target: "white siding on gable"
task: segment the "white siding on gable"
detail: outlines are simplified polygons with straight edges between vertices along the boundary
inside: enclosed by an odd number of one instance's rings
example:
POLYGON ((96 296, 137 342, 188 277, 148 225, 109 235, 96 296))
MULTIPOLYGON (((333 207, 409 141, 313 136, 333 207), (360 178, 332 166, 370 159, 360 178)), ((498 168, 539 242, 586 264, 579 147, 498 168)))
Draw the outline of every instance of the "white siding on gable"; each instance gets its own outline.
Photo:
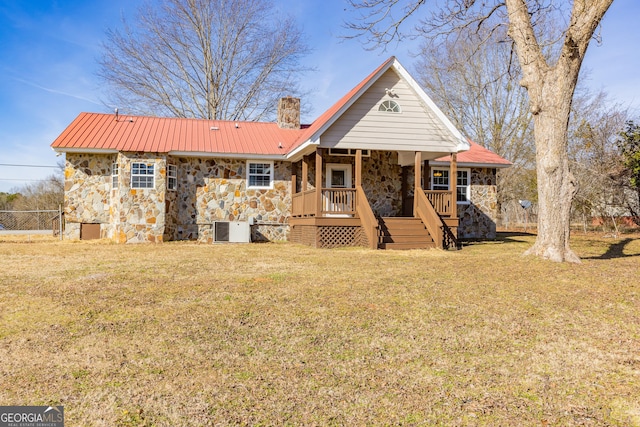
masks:
POLYGON ((320 137, 322 147, 357 148, 377 150, 420 151, 426 152, 447 153, 457 150, 458 141, 430 108, 426 106, 412 88, 393 69, 389 69, 339 118, 320 137), (393 100, 400 105, 401 113, 379 111, 380 104, 386 100, 393 100), (392 96, 388 94, 386 89, 392 89, 392 96))

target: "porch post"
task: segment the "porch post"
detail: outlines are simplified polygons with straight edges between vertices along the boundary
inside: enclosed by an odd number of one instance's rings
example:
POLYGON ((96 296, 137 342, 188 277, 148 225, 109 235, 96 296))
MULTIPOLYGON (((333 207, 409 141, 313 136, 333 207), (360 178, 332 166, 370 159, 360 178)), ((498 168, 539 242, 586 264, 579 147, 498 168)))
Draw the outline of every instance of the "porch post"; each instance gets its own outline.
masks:
POLYGON ((430 169, 429 160, 424 160, 423 165, 423 185, 424 189, 428 190, 431 188, 430 185, 430 169))
POLYGON ((306 192, 307 191, 308 181, 308 159, 305 155, 302 160, 302 186, 301 190, 302 192, 306 192))
POLYGON ((291 178, 291 194, 292 196, 296 194, 297 190, 297 186, 296 165, 293 161, 291 164, 292 171, 291 178))
POLYGON ((451 218, 457 218, 457 153, 451 153, 450 168, 450 189, 452 190, 451 211, 451 218))
POLYGON ((356 188, 361 186, 362 184, 362 152, 361 148, 356 150, 355 165, 355 186, 356 188))
POLYGON ((416 150, 415 155, 415 159, 414 166, 415 164, 414 175, 414 202, 413 213, 416 218, 418 199, 417 195, 418 191, 422 190, 421 181, 421 167, 422 163, 421 158, 421 152, 416 150))
POLYGON ((322 212, 322 149, 318 147, 315 154, 315 175, 316 197, 316 217, 320 217, 322 212))

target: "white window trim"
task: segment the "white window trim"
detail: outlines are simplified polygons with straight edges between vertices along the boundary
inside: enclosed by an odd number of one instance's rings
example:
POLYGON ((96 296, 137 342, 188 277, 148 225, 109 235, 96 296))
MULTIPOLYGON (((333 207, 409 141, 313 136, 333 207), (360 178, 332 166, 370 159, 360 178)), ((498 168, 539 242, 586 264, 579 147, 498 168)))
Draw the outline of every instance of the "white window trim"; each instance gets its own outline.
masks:
MULTIPOLYGON (((468 184, 465 186, 460 186, 456 185, 456 190, 452 195, 457 198, 457 187, 466 187, 467 201, 457 201, 457 204, 461 204, 466 205, 471 203, 470 200, 471 174, 469 168, 460 168, 456 170, 459 172, 466 172, 468 184)), ((431 189, 434 190, 434 177, 433 175, 434 171, 445 171, 450 172, 450 168, 434 167, 431 170, 431 189)), ((452 178, 450 175, 448 178, 448 190, 451 190, 451 182, 452 178)), ((457 174, 455 178, 457 185, 457 174)))
POLYGON ((381 102, 377 110, 384 113, 399 114, 403 111, 399 103, 394 100, 390 100, 388 99, 381 102), (397 108, 397 111, 394 110, 397 108))
POLYGON ((327 163, 325 171, 325 188, 352 188, 352 164, 347 164, 327 163), (341 170, 345 172, 345 187, 333 187, 331 183, 331 174, 332 170, 341 170))
POLYGON ((156 169, 155 164, 151 162, 138 161, 131 163, 131 176, 130 185, 132 189, 139 189, 144 190, 155 189, 155 179, 156 169), (134 186, 133 182, 135 176, 140 177, 146 177, 151 176, 146 174, 134 174, 133 170, 135 164, 143 164, 147 169, 149 166, 153 166, 152 187, 146 187, 134 186))
MULTIPOLYGON (((447 172, 447 176, 450 169, 446 168, 432 168, 430 173, 431 175, 430 179, 431 187, 430 187, 432 191, 433 191, 437 190, 433 187, 436 185, 435 182, 434 172, 437 171, 447 172)), ((447 190, 444 191, 448 191, 450 188, 450 178, 448 175, 447 180, 447 190)), ((443 187, 445 185, 438 184, 439 187, 443 187)), ((442 190, 441 188, 438 190, 442 190)))
POLYGON ((274 162, 267 160, 246 160, 246 177, 247 189, 274 189, 274 162), (270 164, 269 173, 269 186, 250 185, 250 164, 270 164))
POLYGON ((177 189, 177 166, 172 164, 167 164, 167 189, 171 191, 176 191, 177 189), (173 185, 172 187, 171 183, 173 179, 173 185))
POLYGON ((467 176, 467 185, 463 186, 461 185, 457 185, 457 175, 456 178, 456 191, 455 195, 457 200, 457 188, 464 187, 465 187, 466 191, 467 200, 465 201, 457 201, 458 205, 459 204, 467 205, 470 204, 470 197, 471 195, 470 190, 471 176, 470 169, 464 168, 460 168, 462 169, 458 169, 458 172, 466 172, 467 176))
POLYGON ((112 189, 116 189, 119 188, 119 167, 118 163, 113 163, 112 166, 112 189))

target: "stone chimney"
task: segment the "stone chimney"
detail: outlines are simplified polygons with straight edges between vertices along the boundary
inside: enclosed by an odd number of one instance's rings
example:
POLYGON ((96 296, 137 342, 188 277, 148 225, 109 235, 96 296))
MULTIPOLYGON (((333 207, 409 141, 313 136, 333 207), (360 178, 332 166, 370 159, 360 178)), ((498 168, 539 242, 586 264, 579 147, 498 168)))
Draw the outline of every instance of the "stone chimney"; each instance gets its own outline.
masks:
POLYGON ((280 128, 285 129, 300 129, 300 99, 288 96, 279 100, 277 114, 277 123, 280 128))

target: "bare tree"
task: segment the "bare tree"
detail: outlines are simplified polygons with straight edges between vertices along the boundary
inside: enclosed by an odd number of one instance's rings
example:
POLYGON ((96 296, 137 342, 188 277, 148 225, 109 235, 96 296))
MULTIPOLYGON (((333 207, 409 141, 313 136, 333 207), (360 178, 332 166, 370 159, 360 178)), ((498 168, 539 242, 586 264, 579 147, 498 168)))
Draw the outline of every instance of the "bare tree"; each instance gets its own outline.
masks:
POLYGON ((303 72, 309 70, 301 65, 301 60, 309 51, 300 31, 290 17, 277 14, 271 0, 160 0, 144 4, 139 10, 134 27, 124 22, 124 30, 108 30, 100 65, 99 75, 112 87, 110 102, 134 113, 182 117, 236 120, 257 120, 272 116, 280 96, 299 95, 298 83, 303 72))
POLYGON ((64 202, 64 180, 62 174, 53 174, 43 180, 40 180, 36 182, 24 185, 18 189, 11 191, 20 196, 15 198, 11 208, 17 210, 57 210, 64 202))
POLYGON ((523 77, 520 84, 527 89, 530 110, 534 121, 539 212, 538 219, 538 233, 535 244, 525 253, 556 261, 580 262, 579 258, 571 249, 569 243, 571 203, 576 190, 576 182, 570 168, 568 152, 568 127, 572 101, 582 63, 588 46, 600 22, 614 0, 574 0, 570 2, 547 0, 444 0, 438 3, 419 0, 404 2, 397 0, 349 0, 353 8, 363 11, 360 18, 348 25, 354 33, 377 46, 384 45, 401 36, 400 25, 424 6, 429 5, 434 8, 416 29, 431 41, 453 40, 461 28, 496 28, 506 25, 508 37, 513 43, 523 77), (548 32, 550 21, 566 23, 560 32, 548 32))
POLYGON ((616 141, 629 116, 628 109, 617 103, 610 102, 607 93, 603 91, 592 93, 585 88, 579 87, 575 95, 569 127, 569 156, 578 189, 573 200, 572 212, 585 218, 595 216, 603 218, 624 215, 625 207, 624 189, 615 178, 622 165, 622 161, 616 141))
POLYGON ((535 167, 535 153, 533 137, 533 119, 528 107, 527 92, 518 83, 522 76, 517 62, 514 57, 512 43, 506 43, 506 29, 500 27, 489 35, 486 29, 460 29, 457 42, 447 41, 441 44, 422 43, 415 67, 418 80, 435 102, 461 131, 476 142, 513 162, 513 167, 500 171, 499 190, 499 205, 509 200, 532 199, 534 195, 529 187, 531 172, 535 167))
POLYGON ((625 204, 635 224, 640 225, 640 126, 630 120, 626 124, 624 131, 620 133, 617 141, 617 145, 619 149, 621 161, 620 169, 614 174, 614 178, 624 190, 625 204))

